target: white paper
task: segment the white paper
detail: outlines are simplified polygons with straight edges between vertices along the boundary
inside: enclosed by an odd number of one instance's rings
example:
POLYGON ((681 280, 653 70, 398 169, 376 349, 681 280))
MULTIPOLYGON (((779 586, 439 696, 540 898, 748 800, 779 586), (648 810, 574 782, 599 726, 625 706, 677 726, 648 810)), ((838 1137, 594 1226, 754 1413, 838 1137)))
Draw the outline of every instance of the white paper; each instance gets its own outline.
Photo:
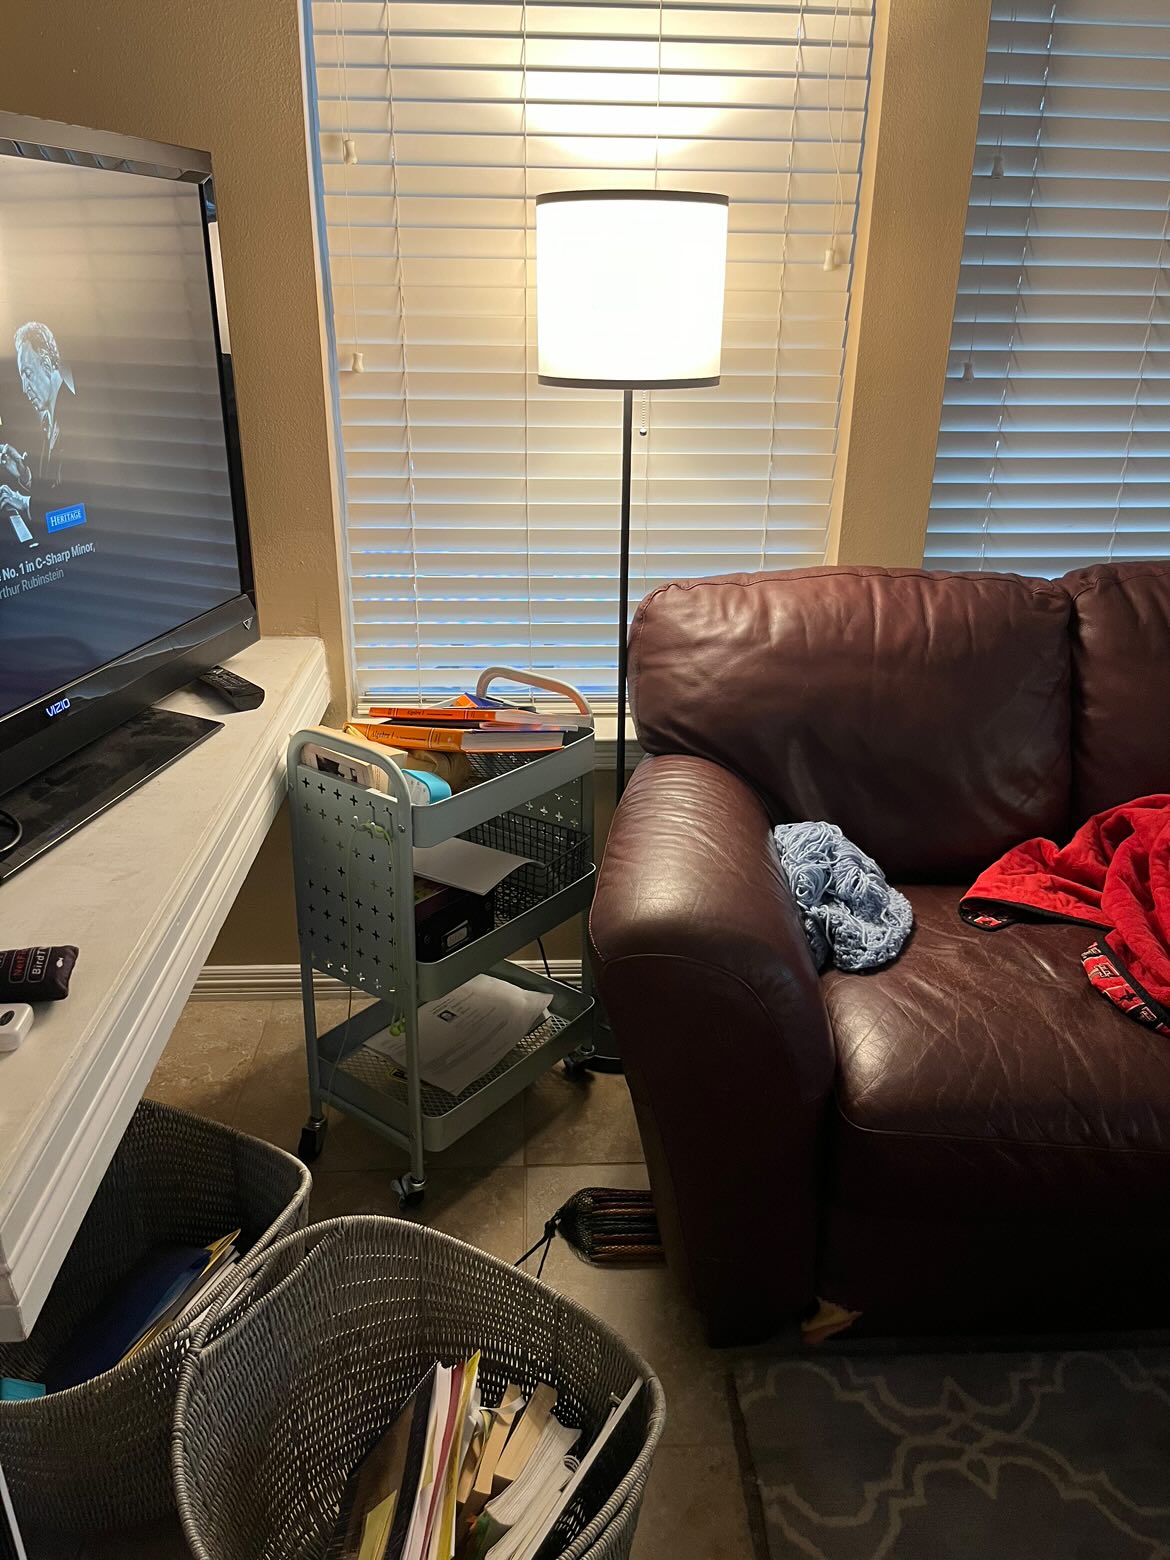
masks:
POLYGON ((588 1475, 598 1456, 637 1397, 644 1384, 639 1377, 630 1388, 619 1406, 611 1412, 605 1424, 595 1438, 587 1454, 581 1460, 572 1459, 575 1465, 571 1476, 543 1514, 539 1523, 526 1524, 525 1542, 519 1553, 519 1560, 533 1560, 564 1510, 588 1475))
MULTIPOLYGON (((552 998, 482 973, 442 998, 426 1004, 418 1009, 419 1063, 421 1076, 433 1085, 456 1096, 496 1064, 546 1015, 552 998)), ((390 1057, 401 1066, 407 1065, 405 1033, 388 1030, 366 1042, 366 1048, 390 1057)))
POLYGON ((516 869, 532 862, 533 858, 512 854, 453 837, 433 847, 416 847, 414 851, 414 867, 416 874, 433 882, 482 895, 487 894, 516 869))

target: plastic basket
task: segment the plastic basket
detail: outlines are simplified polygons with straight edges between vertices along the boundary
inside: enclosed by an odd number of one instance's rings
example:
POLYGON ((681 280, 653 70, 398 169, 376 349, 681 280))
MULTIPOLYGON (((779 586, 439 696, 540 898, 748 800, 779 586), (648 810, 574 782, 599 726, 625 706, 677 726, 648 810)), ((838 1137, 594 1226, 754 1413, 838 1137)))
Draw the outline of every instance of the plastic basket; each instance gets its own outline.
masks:
MULTIPOLYGON (((311 1179, 301 1162, 274 1146, 177 1109, 144 1100, 133 1116, 27 1342, 0 1345, 0 1374, 36 1382, 49 1361, 113 1286, 158 1242, 204 1243, 240 1226, 242 1247, 253 1255, 305 1222, 311 1179)), ((0 1404, 0 1458, 20 1525, 30 1530, 83 1534, 152 1521, 174 1509, 168 1449, 180 1368, 191 1335, 189 1327, 177 1322, 132 1360, 78 1386, 40 1398, 0 1404)), ((227 1270, 207 1293, 236 1282, 239 1267, 227 1270)))
POLYGON ((624 1395, 639 1377, 646 1385, 597 1460, 597 1472, 559 1525, 551 1548, 565 1560, 618 1560, 628 1556, 651 1460, 664 1423, 663 1390, 647 1365, 606 1324, 529 1276, 466 1244, 409 1222, 363 1215, 320 1223, 275 1245, 250 1270, 250 1279, 219 1316, 207 1316, 184 1364, 176 1407, 173 1460, 177 1502, 188 1544, 196 1560, 320 1560, 332 1533, 345 1483, 352 1469, 436 1358, 449 1364, 481 1349, 485 1402, 512 1380, 529 1390, 541 1379, 559 1389, 558 1416, 592 1436, 607 1416, 614 1395, 624 1395))

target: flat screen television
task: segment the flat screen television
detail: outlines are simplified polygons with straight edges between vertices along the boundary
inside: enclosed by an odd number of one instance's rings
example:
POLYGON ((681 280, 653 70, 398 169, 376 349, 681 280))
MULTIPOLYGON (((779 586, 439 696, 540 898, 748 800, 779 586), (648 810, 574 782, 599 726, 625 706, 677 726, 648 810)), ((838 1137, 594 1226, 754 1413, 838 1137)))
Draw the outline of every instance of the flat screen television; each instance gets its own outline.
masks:
POLYGON ((0 113, 0 809, 13 788, 113 729, 258 637, 210 161, 204 153, 0 113))

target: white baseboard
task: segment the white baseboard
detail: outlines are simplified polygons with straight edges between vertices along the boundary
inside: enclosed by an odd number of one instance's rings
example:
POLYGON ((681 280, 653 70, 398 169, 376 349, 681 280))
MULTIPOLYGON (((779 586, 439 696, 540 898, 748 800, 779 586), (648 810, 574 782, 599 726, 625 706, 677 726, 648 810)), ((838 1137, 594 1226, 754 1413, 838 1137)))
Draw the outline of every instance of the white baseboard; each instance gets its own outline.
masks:
MULTIPOLYGON (((299 1000, 301 993, 300 967, 296 964, 253 964, 249 965, 205 965, 196 980, 190 998, 200 1000, 299 1000)), ((549 961, 552 979, 570 985, 579 984, 581 975, 580 959, 553 959, 549 961)), ((318 999, 342 997, 348 989, 344 984, 318 972, 314 976, 314 991, 318 999)), ((522 968, 543 973, 543 963, 538 960, 515 960, 522 968)))

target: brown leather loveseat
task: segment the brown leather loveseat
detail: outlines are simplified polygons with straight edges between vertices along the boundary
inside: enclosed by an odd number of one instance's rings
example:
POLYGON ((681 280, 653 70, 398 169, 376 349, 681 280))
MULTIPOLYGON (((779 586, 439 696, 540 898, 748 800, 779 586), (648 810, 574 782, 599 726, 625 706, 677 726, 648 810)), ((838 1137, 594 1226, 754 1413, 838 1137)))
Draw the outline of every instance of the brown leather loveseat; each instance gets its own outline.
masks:
POLYGON ((826 1299, 862 1313, 861 1327, 909 1332, 1086 1328, 1170 1321, 1170 1041, 1126 1018, 1091 990, 1078 957, 1093 937, 1087 928, 1042 922, 986 934, 960 922, 955 906, 974 876, 1013 843, 1038 834, 1062 839, 1098 809, 1147 793, 1170 792, 1170 563, 1129 563, 1088 568, 1052 582, 1009 575, 831 568, 667 585, 642 602, 631 631, 630 694, 645 758, 632 777, 609 837, 591 920, 595 973, 624 1057, 669 1257, 700 1307, 712 1342, 760 1338, 826 1299), (827 818, 872 855, 912 900, 917 926, 902 958, 879 973, 817 976, 769 839, 775 822, 827 818))

